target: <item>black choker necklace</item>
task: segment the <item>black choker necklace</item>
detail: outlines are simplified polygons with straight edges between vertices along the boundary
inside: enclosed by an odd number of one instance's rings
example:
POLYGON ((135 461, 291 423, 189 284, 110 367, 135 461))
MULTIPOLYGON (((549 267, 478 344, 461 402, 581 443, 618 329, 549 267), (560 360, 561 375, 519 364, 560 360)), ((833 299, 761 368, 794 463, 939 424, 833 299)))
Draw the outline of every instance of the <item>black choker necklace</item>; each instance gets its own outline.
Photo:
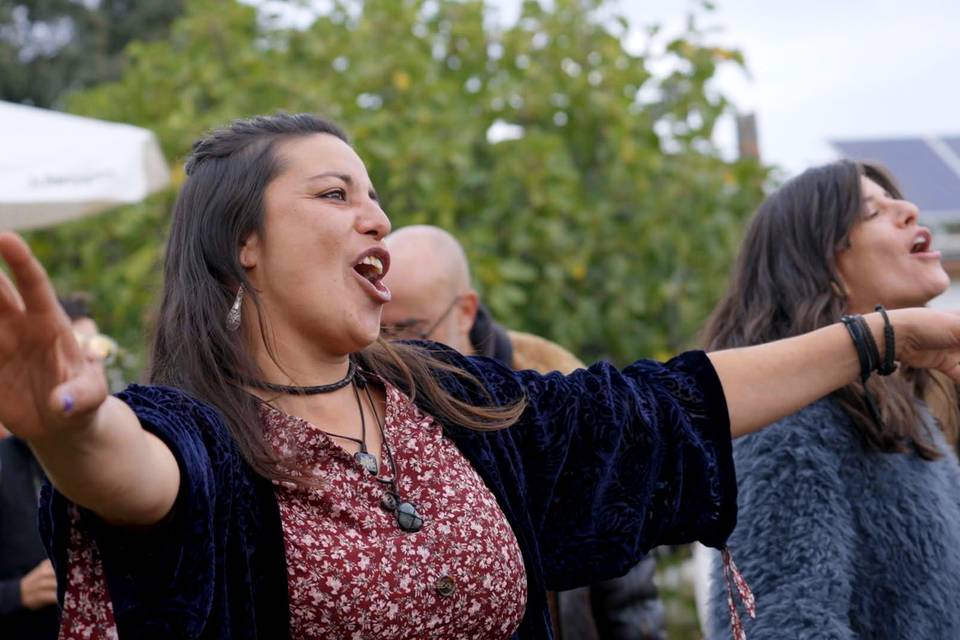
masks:
POLYGON ((250 386, 279 393, 293 395, 314 395, 332 392, 340 389, 350 384, 354 379, 357 369, 354 362, 350 359, 347 373, 343 378, 335 382, 329 384, 303 387, 297 386, 280 385, 262 381, 253 381, 249 382, 250 386))

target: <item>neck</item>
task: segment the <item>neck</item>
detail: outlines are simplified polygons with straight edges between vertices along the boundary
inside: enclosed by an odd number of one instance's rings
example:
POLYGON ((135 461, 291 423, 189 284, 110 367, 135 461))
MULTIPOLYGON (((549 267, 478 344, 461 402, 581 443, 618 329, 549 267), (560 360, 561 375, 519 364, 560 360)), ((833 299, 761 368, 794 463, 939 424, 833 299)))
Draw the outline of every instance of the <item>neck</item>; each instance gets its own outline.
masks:
POLYGON ((284 349, 282 345, 277 345, 273 358, 264 346, 256 355, 256 360, 262 374, 262 380, 273 384, 297 386, 313 386, 334 383, 341 379, 347 374, 349 365, 349 355, 310 354, 302 351, 298 353, 290 349, 284 349))
POLYGON ((264 349, 257 358, 261 371, 260 381, 283 387, 292 387, 296 389, 272 389, 251 385, 247 387, 248 392, 288 414, 299 417, 329 433, 339 434, 356 438, 359 433, 356 414, 357 410, 353 383, 322 393, 298 393, 303 388, 327 385, 341 381, 350 369, 349 357, 344 355, 338 358, 296 359, 293 366, 289 365, 278 350, 277 354, 280 365, 273 361, 264 349))
POLYGON ((849 304, 847 308, 847 314, 852 315, 864 315, 870 313, 874 311, 873 306, 869 305, 853 304, 849 304))
POLYGON ((343 378, 347 373, 349 365, 349 353, 334 353, 324 350, 316 341, 303 338, 291 337, 288 332, 261 332, 258 327, 251 327, 256 361, 261 373, 260 381, 279 385, 300 386, 315 386, 333 383, 343 378), (266 339, 271 341, 271 350, 267 349, 266 339))

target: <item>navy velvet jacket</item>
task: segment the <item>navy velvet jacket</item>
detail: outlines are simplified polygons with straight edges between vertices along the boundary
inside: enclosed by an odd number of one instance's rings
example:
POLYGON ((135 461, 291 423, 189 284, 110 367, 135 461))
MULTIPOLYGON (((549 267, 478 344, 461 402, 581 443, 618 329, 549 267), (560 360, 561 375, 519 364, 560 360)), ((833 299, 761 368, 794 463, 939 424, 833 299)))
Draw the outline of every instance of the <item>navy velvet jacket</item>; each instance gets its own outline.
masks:
MULTIPOLYGON (((736 524, 736 489, 728 414, 720 382, 708 358, 701 352, 686 353, 665 364, 642 360, 620 371, 605 362, 569 374, 514 371, 488 358, 466 358, 437 345, 434 353, 478 377, 495 403, 506 404, 525 396, 528 406, 518 423, 506 430, 483 433, 445 424, 445 431, 491 489, 518 539, 528 579, 528 604, 515 638, 548 638, 552 635, 544 590, 568 589, 626 573, 652 546, 697 541, 721 547, 736 524)), ((106 526, 89 512, 82 519, 99 546, 120 638, 276 639, 290 637, 283 533, 272 483, 254 474, 239 455, 218 412, 172 388, 131 386, 119 396, 133 408, 144 427, 165 441, 175 454, 182 472, 181 488, 170 518, 142 533, 106 526)), ((62 601, 70 523, 68 500, 48 487, 42 497, 41 525, 59 580, 62 601)), ((481 391, 447 375, 441 382, 456 397, 475 403, 490 403, 481 391)))

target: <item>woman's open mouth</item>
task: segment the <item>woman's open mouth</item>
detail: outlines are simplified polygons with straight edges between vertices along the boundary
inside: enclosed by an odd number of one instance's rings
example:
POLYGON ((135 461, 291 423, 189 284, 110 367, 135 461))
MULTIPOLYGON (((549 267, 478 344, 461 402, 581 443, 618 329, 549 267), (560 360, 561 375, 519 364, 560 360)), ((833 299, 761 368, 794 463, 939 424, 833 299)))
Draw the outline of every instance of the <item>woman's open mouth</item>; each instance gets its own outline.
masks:
POLYGON ((374 248, 364 253, 353 267, 353 271, 367 293, 380 303, 385 304, 391 300, 391 291, 383 284, 382 280, 389 268, 389 255, 384 249, 374 248))
POLYGON ((942 252, 932 249, 932 235, 928 229, 920 229, 915 236, 911 245, 910 250, 910 255, 920 258, 934 258, 939 259, 942 252))

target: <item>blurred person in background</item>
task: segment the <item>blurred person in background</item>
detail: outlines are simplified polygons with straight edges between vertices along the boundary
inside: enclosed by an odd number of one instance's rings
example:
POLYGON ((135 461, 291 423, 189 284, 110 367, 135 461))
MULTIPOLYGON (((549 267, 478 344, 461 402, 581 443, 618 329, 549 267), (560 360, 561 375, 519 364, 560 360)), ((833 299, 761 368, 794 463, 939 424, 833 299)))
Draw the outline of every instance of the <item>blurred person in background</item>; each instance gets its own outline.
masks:
POLYGON ((494 358, 515 369, 531 369, 546 373, 552 371, 567 373, 584 366, 573 354, 554 343, 534 335, 505 329, 495 322, 471 285, 467 258, 460 243, 445 230, 427 225, 414 225, 397 230, 384 239, 391 256, 391 269, 383 280, 392 292, 391 301, 384 306, 382 317, 385 334, 391 338, 429 340, 445 344, 466 355, 480 355, 494 358))
MULTIPOLYGON (((45 480, 44 473, 26 442, 14 436, 0 440, 0 637, 21 640, 56 639, 59 626, 57 607, 57 584, 53 568, 45 552, 38 529, 38 501, 40 489, 45 480)), ((91 317, 86 297, 78 295, 61 298, 60 302, 70 320, 75 336, 91 356, 103 358, 106 338, 101 336, 95 321, 91 317)))
MULTIPOLYGON (((431 340, 449 345, 465 355, 481 355, 494 358, 515 369, 531 369, 544 373, 556 370, 566 374, 584 365, 575 356, 555 343, 531 334, 508 330, 495 322, 471 285, 470 270, 462 244, 447 231, 431 225, 413 225, 396 230, 384 239, 391 256, 391 268, 383 280, 392 293, 392 300, 384 306, 382 315, 383 331, 389 338, 431 340)), ((654 582, 655 562, 649 555, 625 575, 593 586, 552 594, 551 601, 555 630, 565 640, 659 640, 665 638, 663 605, 654 582)))
POLYGON ((70 320, 74 336, 81 348, 90 356, 102 362, 108 360, 117 353, 118 347, 115 341, 110 337, 100 332, 98 325, 91 315, 89 297, 84 294, 74 294, 60 298, 60 303, 70 320))
POLYGON ((25 442, 14 435, 0 440, 0 637, 27 640, 55 640, 60 625, 57 610, 57 583, 53 568, 45 552, 38 529, 38 501, 40 489, 45 479, 42 469, 25 442))
MULTIPOLYGON (((738 524, 728 543, 756 595, 758 618, 745 626, 750 640, 790 638, 908 638, 915 640, 960 639, 960 611, 955 602, 960 590, 960 468, 953 450, 958 424, 956 387, 942 375, 901 365, 894 373, 850 384, 763 430, 734 442, 740 505, 738 524)), ((705 331, 709 349, 741 347, 799 335, 837 322, 846 314, 868 313, 879 303, 890 309, 924 305, 947 289, 949 281, 928 230, 919 224, 917 207, 905 199, 891 177, 876 165, 841 161, 808 170, 783 185, 760 206, 747 231, 729 291, 715 311, 705 331)), ((714 561, 708 638, 728 638, 726 591, 719 562, 714 561)))

